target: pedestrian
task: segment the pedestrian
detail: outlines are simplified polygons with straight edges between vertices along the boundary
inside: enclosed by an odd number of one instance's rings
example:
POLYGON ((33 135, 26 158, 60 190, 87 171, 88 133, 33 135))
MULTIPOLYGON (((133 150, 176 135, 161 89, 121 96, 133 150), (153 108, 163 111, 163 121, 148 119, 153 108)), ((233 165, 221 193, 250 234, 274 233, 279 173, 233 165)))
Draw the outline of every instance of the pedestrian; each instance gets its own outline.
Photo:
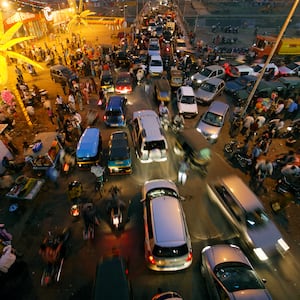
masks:
POLYGON ((260 143, 256 143, 253 149, 252 150, 251 155, 252 165, 251 174, 254 175, 256 171, 255 168, 258 158, 260 157, 262 153, 262 149, 260 147, 260 143))
POLYGON ((78 103, 80 111, 84 110, 83 109, 83 102, 82 100, 83 96, 80 90, 78 89, 76 89, 75 94, 76 102, 78 103))
POLYGON ((23 75, 23 74, 20 68, 16 65, 15 67, 15 71, 17 75, 17 78, 22 81, 24 80, 23 75))
POLYGON ((271 176, 273 172, 273 165, 271 161, 267 160, 262 160, 258 161, 255 167, 256 171, 251 177, 251 184, 253 188, 256 192, 260 192, 261 189, 263 189, 265 193, 267 192, 267 188, 264 185, 265 178, 268 176, 271 176))
POLYGON ((63 111, 63 99, 58 93, 55 101, 56 106, 57 104, 57 109, 61 111, 63 111))
POLYGON ((254 122, 254 123, 251 124, 249 129, 250 129, 247 138, 246 136, 246 140, 250 141, 250 140, 252 141, 254 136, 256 135, 259 128, 259 120, 256 119, 254 122))
POLYGON ((74 96, 72 91, 69 91, 68 102, 70 109, 73 109, 71 110, 76 111, 75 100, 74 96))
POLYGON ((82 90, 82 94, 86 104, 89 104, 89 90, 87 86, 85 85, 82 90))
POLYGON ((291 119, 292 121, 297 113, 298 109, 298 100, 292 100, 289 104, 287 108, 287 110, 285 116, 286 119, 291 119))
POLYGON ((248 115, 244 118, 243 122, 243 126, 241 130, 241 134, 243 135, 247 135, 246 134, 250 128, 251 124, 255 123, 254 122, 254 117, 252 115, 248 115))
POLYGON ((186 183, 187 177, 187 173, 189 169, 189 166, 187 157, 185 156, 183 161, 180 164, 178 172, 178 182, 183 185, 186 183))
POLYGON ((49 180, 53 182, 55 186, 55 188, 59 188, 58 177, 59 179, 59 173, 57 169, 53 166, 54 167, 49 167, 46 172, 46 176, 49 180))
POLYGON ((52 124, 54 125, 54 121, 53 120, 55 116, 51 108, 49 106, 47 109, 48 116, 52 124))

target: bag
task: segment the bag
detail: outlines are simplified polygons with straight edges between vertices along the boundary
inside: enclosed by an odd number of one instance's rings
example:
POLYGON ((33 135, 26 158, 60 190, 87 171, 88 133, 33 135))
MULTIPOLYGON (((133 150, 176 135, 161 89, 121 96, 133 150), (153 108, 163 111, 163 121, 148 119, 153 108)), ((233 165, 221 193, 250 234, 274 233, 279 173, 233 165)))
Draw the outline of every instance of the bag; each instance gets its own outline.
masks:
POLYGON ((42 142, 37 142, 33 145, 32 150, 35 154, 36 153, 39 152, 42 148, 43 145, 42 142))

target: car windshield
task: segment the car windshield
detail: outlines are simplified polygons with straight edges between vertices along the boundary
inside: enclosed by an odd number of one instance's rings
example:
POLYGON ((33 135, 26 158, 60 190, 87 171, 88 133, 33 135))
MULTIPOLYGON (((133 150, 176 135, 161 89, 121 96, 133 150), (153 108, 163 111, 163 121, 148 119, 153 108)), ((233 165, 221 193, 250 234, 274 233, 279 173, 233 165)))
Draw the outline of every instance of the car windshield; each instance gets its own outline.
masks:
POLYGON ((184 42, 177 42, 177 47, 186 47, 186 43, 184 42))
POLYGON ((117 79, 117 84, 130 84, 131 82, 130 78, 128 77, 121 77, 117 79))
POLYGON ((257 276, 254 270, 249 266, 245 264, 237 262, 228 262, 217 265, 215 268, 214 272, 216 276, 224 286, 227 290, 227 291, 231 293, 242 290, 255 289, 263 289, 265 288, 261 280, 257 276))
POLYGON ((180 198, 179 197, 178 193, 174 190, 170 188, 155 188, 148 191, 146 198, 150 200, 154 199, 155 198, 167 196, 178 198, 180 198))
POLYGON ((299 68, 299 65, 293 62, 290 63, 285 66, 291 70, 293 70, 297 68, 298 66, 299 68))
POLYGON ((114 161, 118 160, 120 161, 129 159, 130 155, 128 150, 123 148, 114 147, 110 149, 109 158, 110 161, 114 161))
POLYGON ((180 101, 181 103, 188 104, 192 104, 196 103, 196 101, 194 97, 192 96, 182 96, 181 100, 180 101))
POLYGON ((149 50, 159 50, 159 46, 156 44, 150 44, 149 46, 149 50))
POLYGON ((254 72, 260 72, 262 70, 262 66, 258 65, 257 65, 253 68, 254 72))
POLYGON ((206 68, 205 68, 199 73, 202 75, 206 77, 209 77, 211 73, 211 70, 210 70, 206 68))
POLYGON ((187 244, 185 244, 180 246, 174 247, 163 247, 155 245, 153 251, 153 255, 157 257, 170 258, 176 257, 180 257, 187 254, 188 252, 188 248, 187 244))
POLYGON ((205 82, 207 83, 203 83, 200 88, 205 91, 212 93, 216 91, 216 86, 212 84, 205 82))
POLYGON ((162 62, 159 60, 152 60, 151 62, 151 66, 162 66, 162 62))
POLYGON ((154 141, 146 142, 145 141, 144 150, 149 151, 156 149, 165 150, 166 148, 166 146, 164 140, 157 140, 159 141, 154 141))
POLYGON ((222 126, 223 118, 222 116, 211 112, 207 112, 204 117, 203 120, 205 123, 219 127, 221 127, 222 126))
POLYGON ((248 227, 253 229, 264 225, 265 224, 269 221, 269 219, 267 215, 264 211, 259 208, 251 212, 246 213, 246 222, 248 227))

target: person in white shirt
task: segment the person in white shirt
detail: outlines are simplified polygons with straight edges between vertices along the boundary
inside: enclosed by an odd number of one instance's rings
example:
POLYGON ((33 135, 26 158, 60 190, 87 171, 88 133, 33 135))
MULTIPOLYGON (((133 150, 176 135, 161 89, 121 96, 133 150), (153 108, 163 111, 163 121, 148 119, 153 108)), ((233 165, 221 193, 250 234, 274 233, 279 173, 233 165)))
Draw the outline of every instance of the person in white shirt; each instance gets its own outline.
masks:
POLYGON ((15 263, 16 259, 16 255, 13 253, 13 249, 11 245, 8 245, 3 248, 1 257, 0 258, 0 271, 4 273, 7 273, 11 266, 15 263))

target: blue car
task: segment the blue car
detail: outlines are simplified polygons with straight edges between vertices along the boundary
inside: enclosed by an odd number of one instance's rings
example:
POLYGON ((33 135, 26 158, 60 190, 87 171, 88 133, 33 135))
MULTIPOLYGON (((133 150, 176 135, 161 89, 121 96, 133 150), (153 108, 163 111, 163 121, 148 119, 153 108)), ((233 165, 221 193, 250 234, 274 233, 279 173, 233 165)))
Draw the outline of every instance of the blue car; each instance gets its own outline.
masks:
POLYGON ((252 75, 245 75, 234 79, 236 80, 227 81, 225 85, 225 92, 231 95, 232 95, 239 91, 247 88, 248 87, 253 85, 257 79, 257 77, 252 75))
POLYGON ((113 127, 122 127, 126 126, 125 112, 127 99, 125 97, 116 95, 110 97, 106 106, 104 116, 104 122, 106 126, 113 127))
POLYGON ((126 132, 122 131, 117 131, 112 133, 110 137, 109 144, 108 165, 109 175, 126 174, 132 174, 130 147, 129 148, 128 136, 126 132))

